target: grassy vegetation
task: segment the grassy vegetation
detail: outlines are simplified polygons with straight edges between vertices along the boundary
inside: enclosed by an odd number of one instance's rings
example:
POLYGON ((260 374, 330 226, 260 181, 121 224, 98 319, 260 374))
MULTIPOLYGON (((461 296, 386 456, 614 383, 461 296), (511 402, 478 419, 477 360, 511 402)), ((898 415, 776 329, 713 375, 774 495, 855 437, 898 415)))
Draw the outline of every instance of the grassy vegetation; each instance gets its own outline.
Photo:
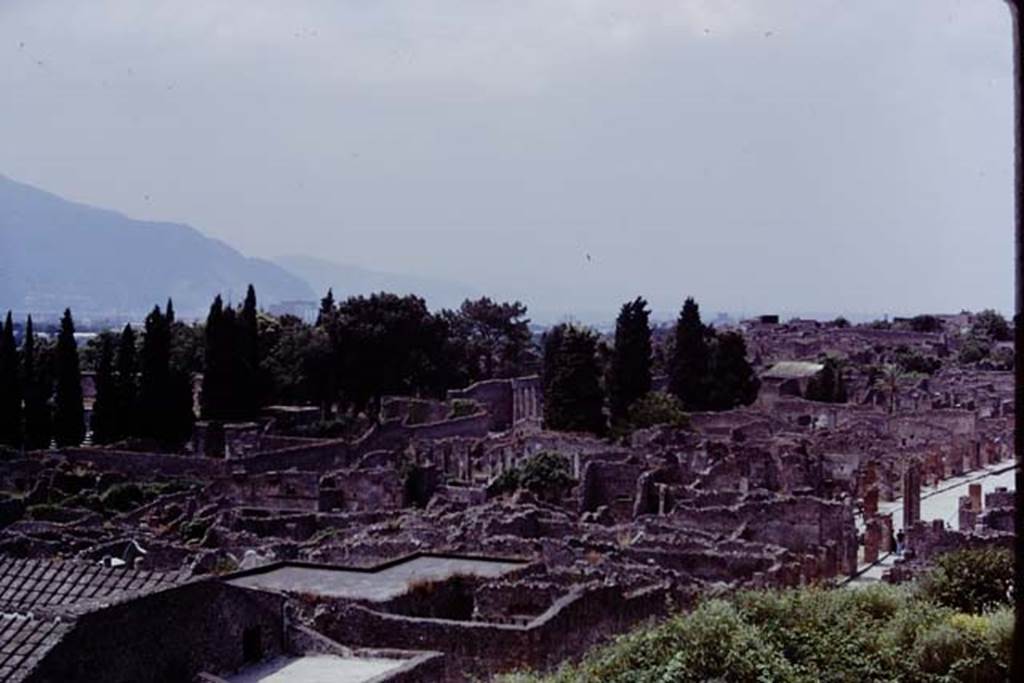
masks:
POLYGON ((994 582, 996 588, 964 585, 967 575, 942 569, 919 586, 877 586, 854 590, 811 588, 786 591, 749 591, 724 599, 708 599, 691 611, 650 627, 642 628, 590 653, 582 662, 549 675, 519 674, 504 677, 504 683, 680 683, 707 681, 765 682, 872 681, 935 682, 1009 680, 1008 668, 1012 652, 1013 613, 1000 568, 1003 561, 964 553, 951 563, 960 568, 977 560, 996 569, 976 578, 976 584, 994 582), (950 592, 955 585, 985 597, 983 605, 959 603, 961 593, 950 592))

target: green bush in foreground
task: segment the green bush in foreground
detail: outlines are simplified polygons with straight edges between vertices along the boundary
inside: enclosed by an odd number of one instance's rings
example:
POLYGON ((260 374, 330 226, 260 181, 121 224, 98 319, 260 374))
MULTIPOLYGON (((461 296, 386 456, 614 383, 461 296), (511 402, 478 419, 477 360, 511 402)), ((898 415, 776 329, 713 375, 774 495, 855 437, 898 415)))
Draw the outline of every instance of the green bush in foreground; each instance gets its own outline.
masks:
POLYGON ((811 589, 743 592, 727 599, 707 600, 688 613, 636 631, 590 653, 578 666, 567 666, 547 677, 519 673, 501 679, 508 683, 690 683, 713 680, 743 682, 904 681, 908 682, 1007 681, 1013 630, 1013 613, 1009 607, 984 615, 970 615, 931 602, 909 588, 881 585, 857 590, 811 589))
POLYGON ((982 548, 952 552, 941 556, 936 561, 936 567, 921 581, 921 589, 924 597, 936 603, 967 613, 978 613, 1013 605, 1014 559, 1010 551, 998 548, 982 548))

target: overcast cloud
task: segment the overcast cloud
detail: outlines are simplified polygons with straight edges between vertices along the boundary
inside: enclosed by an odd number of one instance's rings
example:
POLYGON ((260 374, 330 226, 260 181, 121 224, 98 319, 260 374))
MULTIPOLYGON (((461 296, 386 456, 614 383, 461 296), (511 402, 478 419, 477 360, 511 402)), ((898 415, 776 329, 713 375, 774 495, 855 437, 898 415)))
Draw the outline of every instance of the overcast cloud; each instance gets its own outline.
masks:
POLYGON ((304 253, 366 267, 468 282, 499 297, 520 297, 537 310, 613 315, 620 301, 643 293, 657 310, 672 311, 690 293, 710 311, 824 311, 896 314, 1012 306, 1012 67, 1009 12, 1000 0, 516 0, 316 1, 0 0, 0 173, 74 199, 144 218, 186 222, 257 257, 304 253))

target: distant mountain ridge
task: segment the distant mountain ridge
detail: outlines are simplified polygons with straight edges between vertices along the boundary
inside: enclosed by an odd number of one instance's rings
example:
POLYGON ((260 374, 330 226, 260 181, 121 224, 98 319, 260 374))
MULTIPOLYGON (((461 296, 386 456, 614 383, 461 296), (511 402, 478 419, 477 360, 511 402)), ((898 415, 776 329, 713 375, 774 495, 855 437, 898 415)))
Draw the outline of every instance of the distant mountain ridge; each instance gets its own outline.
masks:
POLYGON ((338 300, 357 295, 366 295, 382 291, 403 295, 414 294, 425 299, 430 309, 457 308, 465 299, 482 296, 473 287, 462 283, 435 278, 386 272, 381 272, 304 255, 290 255, 276 258, 276 263, 305 279, 322 297, 330 287, 338 300))
POLYGON ((271 261, 247 257, 221 241, 207 237, 188 225, 136 220, 119 213, 73 202, 0 175, 0 310, 45 314, 71 307, 76 313, 114 315, 139 315, 172 297, 179 315, 196 316, 204 314, 215 294, 240 302, 249 283, 256 287, 261 304, 292 300, 312 300, 316 295, 307 283, 271 261))

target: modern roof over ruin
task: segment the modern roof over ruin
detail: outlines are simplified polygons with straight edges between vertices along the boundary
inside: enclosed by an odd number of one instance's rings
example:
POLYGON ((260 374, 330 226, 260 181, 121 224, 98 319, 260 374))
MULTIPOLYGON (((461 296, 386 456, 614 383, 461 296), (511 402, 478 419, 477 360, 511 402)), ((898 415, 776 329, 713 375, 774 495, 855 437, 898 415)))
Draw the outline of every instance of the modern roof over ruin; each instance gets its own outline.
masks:
POLYGON ((819 363, 796 361, 782 361, 775 364, 761 374, 762 378, 771 379, 801 379, 811 377, 822 371, 825 366, 819 363))
POLYGON ((389 564, 377 569, 363 569, 297 564, 289 564, 273 566, 264 571, 243 574, 227 580, 230 584, 248 588, 362 600, 385 601, 406 593, 411 583, 444 580, 460 574, 489 578, 497 577, 523 567, 525 563, 517 561, 448 556, 421 555, 395 563, 389 564))

